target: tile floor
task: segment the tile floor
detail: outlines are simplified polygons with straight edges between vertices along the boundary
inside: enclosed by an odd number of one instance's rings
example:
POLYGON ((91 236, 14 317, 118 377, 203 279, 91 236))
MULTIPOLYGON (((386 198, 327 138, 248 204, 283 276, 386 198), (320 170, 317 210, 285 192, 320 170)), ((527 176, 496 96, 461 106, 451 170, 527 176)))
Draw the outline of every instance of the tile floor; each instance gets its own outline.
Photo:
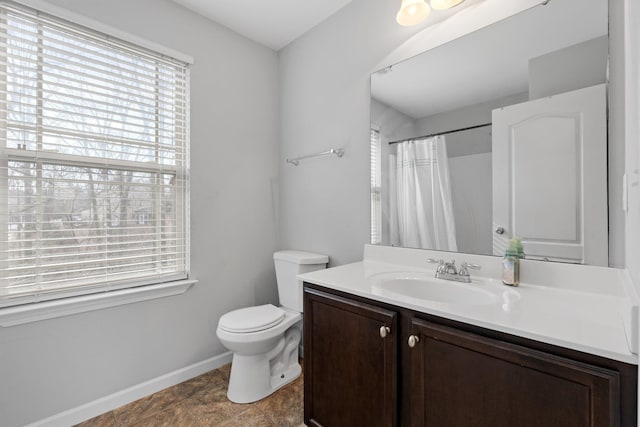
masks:
POLYGON ((226 365, 220 368, 133 402, 80 424, 75 427, 101 427, 106 426, 127 427, 131 426, 140 427, 146 426, 153 427, 203 427, 208 426, 231 427, 304 427, 303 420, 303 381, 302 376, 263 400, 250 404, 236 404, 229 401, 226 396, 230 365, 226 365))

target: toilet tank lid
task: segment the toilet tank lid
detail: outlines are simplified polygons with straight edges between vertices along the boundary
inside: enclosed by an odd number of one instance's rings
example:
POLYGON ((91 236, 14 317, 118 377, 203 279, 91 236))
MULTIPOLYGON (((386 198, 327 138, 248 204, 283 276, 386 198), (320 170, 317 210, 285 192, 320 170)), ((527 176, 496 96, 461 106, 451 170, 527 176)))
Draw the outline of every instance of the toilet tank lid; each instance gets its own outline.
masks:
POLYGON ((274 253, 274 260, 283 260, 294 263, 299 264, 326 264, 329 260, 328 256, 320 254, 302 251, 294 250, 282 250, 274 253))

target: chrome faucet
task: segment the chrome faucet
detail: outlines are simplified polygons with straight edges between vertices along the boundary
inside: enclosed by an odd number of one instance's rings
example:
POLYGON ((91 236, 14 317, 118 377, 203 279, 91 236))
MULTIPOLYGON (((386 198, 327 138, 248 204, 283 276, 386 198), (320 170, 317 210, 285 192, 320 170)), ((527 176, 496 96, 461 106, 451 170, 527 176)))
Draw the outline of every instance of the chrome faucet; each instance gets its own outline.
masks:
POLYGON ((449 263, 444 262, 444 272, 448 274, 455 275, 459 274, 455 265, 455 260, 453 260, 449 263))
POLYGON ((469 269, 473 269, 477 270, 481 269, 481 265, 464 262, 458 270, 453 259, 451 262, 446 262, 442 259, 438 260, 432 259, 427 259, 427 262, 434 263, 438 263, 435 275, 436 278, 441 279, 455 281, 465 283, 471 283, 471 278, 469 273, 469 269))

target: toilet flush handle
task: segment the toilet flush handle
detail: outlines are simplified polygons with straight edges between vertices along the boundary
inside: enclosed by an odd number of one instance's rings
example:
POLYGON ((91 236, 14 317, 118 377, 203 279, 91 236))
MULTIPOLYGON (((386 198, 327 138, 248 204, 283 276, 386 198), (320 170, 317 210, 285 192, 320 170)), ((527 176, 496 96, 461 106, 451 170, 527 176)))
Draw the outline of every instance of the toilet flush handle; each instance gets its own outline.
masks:
POLYGON ((380 336, 382 338, 386 338, 386 336, 390 334, 391 331, 389 327, 385 326, 381 326, 379 330, 380 336))

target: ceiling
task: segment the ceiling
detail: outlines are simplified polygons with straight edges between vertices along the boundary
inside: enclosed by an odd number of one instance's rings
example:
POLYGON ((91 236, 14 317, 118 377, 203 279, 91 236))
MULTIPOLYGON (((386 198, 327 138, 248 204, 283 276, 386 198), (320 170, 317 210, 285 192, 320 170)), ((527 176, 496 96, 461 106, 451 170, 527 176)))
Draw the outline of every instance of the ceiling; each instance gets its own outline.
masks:
POLYGON ((563 0, 550 2, 545 6, 539 6, 434 49, 372 75, 372 97, 414 119, 420 118, 528 91, 528 71, 529 59, 607 34, 607 2, 602 0, 563 0))
POLYGON ((189 0, 172 0, 175 2, 235 31, 244 36, 277 51, 291 42, 351 2, 351 0, 189 0))

